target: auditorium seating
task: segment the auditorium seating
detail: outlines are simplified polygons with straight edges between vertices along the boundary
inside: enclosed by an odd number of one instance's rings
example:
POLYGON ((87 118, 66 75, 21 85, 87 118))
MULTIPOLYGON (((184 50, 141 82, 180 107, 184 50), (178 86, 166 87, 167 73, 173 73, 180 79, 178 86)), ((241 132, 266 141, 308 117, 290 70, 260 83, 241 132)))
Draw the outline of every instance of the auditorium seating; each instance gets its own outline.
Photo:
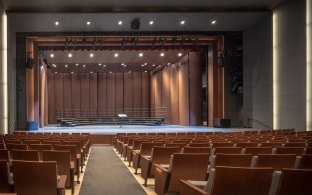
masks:
POLYGON ((302 155, 300 161, 298 168, 301 169, 312 169, 312 155, 302 155))
POLYGON ((164 147, 156 146, 152 148, 151 156, 150 157, 146 156, 141 156, 141 177, 145 180, 144 184, 146 187, 147 183, 147 180, 149 177, 154 175, 154 168, 155 164, 169 164, 171 156, 174 153, 178 153, 180 152, 180 148, 178 147, 164 147))
POLYGON ((66 175, 61 175, 57 178, 57 167, 56 162, 50 162, 28 161, 13 161, 14 188, 16 193, 19 194, 46 195, 55 195, 57 191, 57 195, 64 195, 65 191, 66 175))
POLYGON ((155 190, 158 195, 163 195, 166 191, 171 192, 179 192, 179 179, 199 180, 203 180, 206 178, 209 161, 209 154, 196 154, 184 153, 182 154, 173 154, 170 161, 170 165, 155 164, 155 190))
POLYGON ((12 150, 12 160, 16 160, 33 161, 39 161, 39 152, 36 150, 12 150))
POLYGON ((181 180, 180 191, 180 195, 209 195, 207 194, 215 195, 229 195, 227 194, 236 195, 266 195, 269 193, 272 179, 273 169, 271 168, 258 168, 234 167, 218 166, 214 169, 213 169, 208 181, 203 183, 206 185, 196 186, 196 184, 200 182, 181 180))
POLYGON ((259 154, 258 156, 254 156, 252 160, 252 166, 255 167, 271 167, 275 170, 280 170, 283 168, 295 168, 296 162, 297 159, 295 154, 259 154))
POLYGON ((9 183, 9 165, 7 160, 0 160, 0 192, 10 192, 11 186, 9 183))

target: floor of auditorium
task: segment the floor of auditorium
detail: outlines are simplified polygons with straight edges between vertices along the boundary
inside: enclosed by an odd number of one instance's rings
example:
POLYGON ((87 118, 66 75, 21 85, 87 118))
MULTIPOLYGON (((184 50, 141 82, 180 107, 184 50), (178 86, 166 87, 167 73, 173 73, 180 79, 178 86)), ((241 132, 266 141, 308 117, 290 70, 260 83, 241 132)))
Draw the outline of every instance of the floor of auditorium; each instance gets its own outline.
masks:
POLYGON ((120 125, 93 125, 85 126, 67 127, 63 127, 55 125, 50 125, 39 129, 38 132, 64 132, 68 133, 77 132, 87 132, 91 134, 106 134, 129 133, 135 133, 148 132, 152 133, 157 132, 209 132, 231 132, 240 131, 244 128, 240 127, 234 128, 217 128, 202 126, 192 126, 170 125, 153 126, 135 125, 123 125, 121 128, 120 125))

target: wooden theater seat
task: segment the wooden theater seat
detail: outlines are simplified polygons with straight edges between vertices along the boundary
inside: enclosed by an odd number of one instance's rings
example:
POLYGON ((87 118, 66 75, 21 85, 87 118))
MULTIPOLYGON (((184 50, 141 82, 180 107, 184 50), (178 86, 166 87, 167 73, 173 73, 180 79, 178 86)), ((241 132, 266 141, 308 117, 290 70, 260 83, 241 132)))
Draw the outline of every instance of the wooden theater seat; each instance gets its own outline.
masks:
POLYGON ((14 150, 12 151, 13 157, 12 155, 12 160, 17 160, 34 161, 39 161, 39 152, 36 150, 14 150))
POLYGON ((211 169, 217 166, 224 166, 243 167, 251 167, 252 160, 253 156, 250 154, 216 154, 211 158, 211 162, 209 166, 209 173, 211 169))
POLYGON ((283 146, 286 147, 304 147, 302 148, 306 147, 306 143, 304 142, 287 142, 286 144, 285 142, 283 146))
POLYGON ((10 192, 9 175, 9 165, 7 160, 0 160, 0 192, 10 192))
POLYGON ((154 175, 154 168, 155 164, 169 164, 171 156, 174 153, 178 153, 180 152, 180 148, 178 147, 168 147, 155 146, 152 150, 151 155, 150 157, 146 156, 141 156, 141 177, 145 180, 144 185, 147 186, 147 180, 149 177, 154 175))
POLYGON ((312 169, 312 155, 302 155, 300 161, 298 168, 301 169, 312 169))
POLYGON ((156 146, 163 146, 163 143, 159 142, 142 142, 139 150, 134 150, 132 155, 133 163, 133 167, 135 170, 135 174, 137 174, 137 170, 140 166, 140 160, 141 156, 151 157, 152 148, 156 146))
POLYGON ((258 143, 256 142, 238 142, 234 145, 237 147, 244 147, 242 148, 251 147, 258 147, 258 143))
POLYGON ((283 168, 294 168, 296 164, 296 161, 297 159, 295 154, 259 154, 258 156, 254 156, 252 160, 252 167, 271 167, 275 170, 277 171, 282 169, 283 168))
POLYGON ((31 144, 28 146, 29 150, 37 150, 39 153, 39 159, 42 160, 42 151, 45 150, 52 150, 52 145, 50 144, 31 144))
POLYGON ((269 195, 305 195, 312 194, 312 187, 311 182, 312 174, 312 170, 302 169, 287 169, 285 168, 280 171, 276 171, 273 176, 272 186, 269 195))
POLYGON ((218 166, 212 170, 212 174, 209 178, 208 182, 198 182, 186 180, 181 180, 180 195, 230 195, 268 195, 270 188, 272 179, 273 169, 271 168, 252 168, 234 167, 230 167, 218 166), (202 185, 195 185, 200 184, 202 185))
POLYGON ((48 162, 26 161, 13 161, 13 170, 14 188, 16 193, 22 195, 64 195, 65 191, 66 175, 57 176, 57 166, 56 162, 48 162))
POLYGON ((213 148, 220 147, 234 147, 234 143, 228 142, 213 142, 212 145, 213 148))
POLYGON ((57 169, 58 175, 65 175, 67 176, 66 185, 67 186, 71 187, 72 193, 73 195, 74 191, 74 163, 70 161, 70 152, 68 151, 42 151, 42 160, 45 161, 56 161, 57 163, 57 169))
POLYGON ((9 161, 10 160, 9 151, 6 149, 0 149, 0 160, 4 160, 9 161))
POLYGON ((275 154, 296 154, 298 156, 303 154, 305 150, 305 148, 301 147, 278 147, 274 150, 275 152, 275 154))
POLYGON ((154 175, 155 173, 155 192, 159 195, 163 195, 166 191, 171 192, 180 192, 179 183, 179 179, 196 180, 204 180, 207 175, 207 170, 209 162, 209 154, 193 154, 185 153, 183 154, 173 154, 171 158, 169 166, 159 164, 155 164, 154 175))
POLYGON ((193 147, 211 147, 210 143, 190 143, 186 146, 193 147))
POLYGON ((129 162, 129 166, 131 165, 132 159, 132 154, 134 150, 139 150, 142 142, 146 141, 141 139, 139 140, 135 140, 133 141, 133 145, 128 145, 127 148, 127 152, 126 150, 127 156, 127 161, 129 162))
POLYGON ((182 149, 182 153, 206 153, 210 154, 211 152, 211 147, 185 147, 182 149))
POLYGON ((240 147, 215 147, 217 148, 213 148, 211 152, 212 155, 220 153, 226 154, 224 153, 231 154, 241 154, 242 152, 242 148, 240 147))
POLYGON ((243 149, 243 153, 246 154, 258 155, 259 154, 272 154, 272 149, 274 148, 270 147, 245 147, 247 148, 243 149))

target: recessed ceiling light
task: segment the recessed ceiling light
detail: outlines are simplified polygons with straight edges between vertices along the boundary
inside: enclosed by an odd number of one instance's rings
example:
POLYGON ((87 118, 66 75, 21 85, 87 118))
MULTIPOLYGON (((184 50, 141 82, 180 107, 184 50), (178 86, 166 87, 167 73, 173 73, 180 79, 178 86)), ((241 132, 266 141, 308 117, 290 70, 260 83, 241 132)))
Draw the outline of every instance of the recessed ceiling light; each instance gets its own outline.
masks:
POLYGON ((79 66, 78 62, 76 65, 77 66, 79 66))
POLYGON ((53 67, 56 67, 56 64, 52 64, 53 67))
POLYGON ((58 72, 55 72, 56 75, 58 72))
POLYGON ((151 65, 154 67, 155 67, 155 64, 151 65))
POLYGON ((50 57, 53 58, 54 56, 54 54, 50 54, 50 57))
POLYGON ((151 25, 155 24, 154 23, 154 21, 152 20, 148 23, 151 25))
POLYGON ((71 52, 70 54, 69 52, 68 57, 71 58, 72 56, 71 52))
POLYGON ((90 73, 93 74, 92 70, 90 73))
POLYGON ((118 21, 118 25, 122 25, 124 23, 122 21, 118 21))
POLYGON ((218 21, 215 20, 211 21, 211 24, 216 24, 216 22, 218 21))
POLYGON ((100 63, 97 65, 101 66, 103 64, 100 63))
POLYGON ((68 66, 69 65, 65 64, 65 68, 68 68, 68 66))
POLYGON ((87 65, 83 65, 83 68, 87 67, 85 66, 87 65))
POLYGON ((161 53, 160 56, 162 57, 166 54, 163 53, 161 53))
POLYGON ((146 72, 148 71, 143 71, 146 72))
POLYGON ((94 56, 94 54, 92 53, 89 55, 92 59, 94 56))
POLYGON ((178 53, 178 56, 181 57, 182 55, 182 53, 178 53))
POLYGON ((185 24, 185 20, 183 20, 179 22, 181 23, 179 24, 184 25, 185 24))
POLYGON ((143 57, 143 53, 139 53, 139 57, 143 57))
POLYGON ((72 75, 74 72, 71 72, 72 75))
POLYGON ((126 67, 128 65, 124 64, 123 67, 126 67))
POLYGON ((131 72, 132 71, 127 72, 130 74, 131 72))
POLYGON ((106 65, 103 65, 103 67, 106 67, 106 65))
POLYGON ((112 74, 112 71, 108 72, 111 74, 112 74))
POLYGON ((86 24, 89 25, 92 23, 89 21, 88 20, 86 24))
POLYGON ((55 23, 55 26, 58 26, 59 24, 59 22, 57 20, 55 23))
POLYGON ((143 67, 144 67, 144 64, 140 65, 143 67))
POLYGON ((120 54, 116 53, 115 52, 114 57, 118 57, 119 55, 120 54))

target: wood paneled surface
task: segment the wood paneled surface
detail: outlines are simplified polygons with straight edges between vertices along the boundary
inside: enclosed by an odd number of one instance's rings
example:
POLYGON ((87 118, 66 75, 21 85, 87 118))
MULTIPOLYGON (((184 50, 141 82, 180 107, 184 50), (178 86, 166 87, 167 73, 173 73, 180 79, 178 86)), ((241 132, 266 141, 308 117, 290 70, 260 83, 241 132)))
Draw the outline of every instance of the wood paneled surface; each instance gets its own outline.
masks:
POLYGON ((89 117, 95 116, 99 117, 116 116, 116 109, 121 109, 121 112, 127 108, 129 116, 134 116, 134 112, 135 108, 149 108, 150 88, 149 79, 150 81, 149 73, 142 73, 138 72, 132 73, 115 73, 111 74, 101 73, 95 73, 91 74, 85 73, 75 73, 71 74, 65 73, 60 73, 56 74, 48 72, 47 79, 48 77, 48 96, 49 94, 48 102, 49 124, 53 124, 56 123, 56 110, 70 109, 71 110, 75 109, 77 112, 72 112, 65 117, 77 117, 82 115, 77 114, 79 110, 84 110, 83 115, 89 117))

